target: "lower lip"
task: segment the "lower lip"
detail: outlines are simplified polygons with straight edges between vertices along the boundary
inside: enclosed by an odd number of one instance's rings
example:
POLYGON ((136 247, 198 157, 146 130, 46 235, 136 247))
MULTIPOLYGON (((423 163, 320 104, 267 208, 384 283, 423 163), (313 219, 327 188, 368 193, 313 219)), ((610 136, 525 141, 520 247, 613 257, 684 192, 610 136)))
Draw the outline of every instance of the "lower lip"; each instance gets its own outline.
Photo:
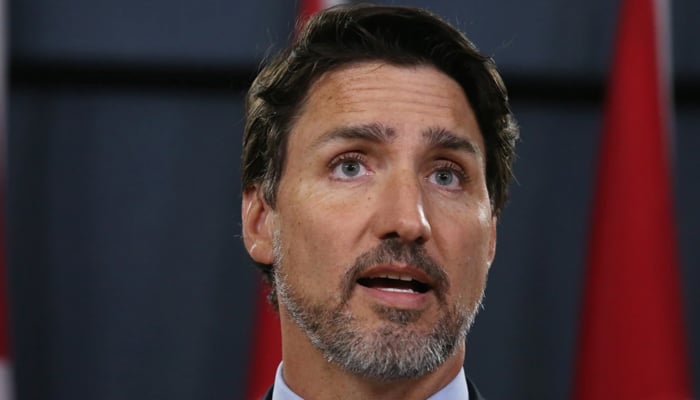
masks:
POLYGON ((369 288, 361 285, 357 285, 358 291, 383 305, 399 309, 412 310, 418 310, 426 308, 430 299, 429 298, 431 292, 421 293, 414 292, 412 293, 387 291, 375 288, 369 288))

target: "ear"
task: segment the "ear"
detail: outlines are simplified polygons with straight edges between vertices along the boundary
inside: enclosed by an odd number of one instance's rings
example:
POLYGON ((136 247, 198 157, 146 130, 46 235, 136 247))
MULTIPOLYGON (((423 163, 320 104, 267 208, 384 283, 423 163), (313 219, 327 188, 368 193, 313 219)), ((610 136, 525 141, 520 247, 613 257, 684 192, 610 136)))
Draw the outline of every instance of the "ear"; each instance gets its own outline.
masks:
POLYGON ((254 261, 264 264, 272 264, 274 260, 273 245, 273 230, 272 223, 273 211, 265 200, 260 185, 255 185, 245 190, 243 194, 242 207, 242 231, 245 246, 249 254, 254 261))
POLYGON ((489 269, 494 259, 496 250, 497 232, 497 217, 493 215, 491 224, 490 233, 488 259, 488 264, 489 269))

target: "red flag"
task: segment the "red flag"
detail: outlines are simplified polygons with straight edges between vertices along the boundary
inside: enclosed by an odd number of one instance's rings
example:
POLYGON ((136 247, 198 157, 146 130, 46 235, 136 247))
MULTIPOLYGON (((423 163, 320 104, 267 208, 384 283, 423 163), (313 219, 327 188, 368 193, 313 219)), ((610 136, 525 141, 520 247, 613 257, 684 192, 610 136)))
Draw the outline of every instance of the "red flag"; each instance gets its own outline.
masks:
POLYGON ((605 113, 593 214, 588 268, 584 289, 578 361, 574 384, 574 398, 578 400, 603 399, 690 399, 689 365, 685 341, 673 209, 669 136, 669 100, 665 60, 669 46, 662 39, 667 31, 660 11, 668 11, 668 4, 649 0, 622 0, 620 22, 605 113))
MULTIPOLYGON (((248 376, 248 385, 246 397, 249 400, 256 400, 261 398, 273 383, 277 367, 282 359, 281 352, 281 337, 279 319, 266 298, 266 289, 262 284, 258 291, 256 310, 256 317, 251 355, 251 365, 248 376)), ((305 22, 309 17, 320 10, 344 2, 339 0, 302 0, 299 5, 298 18, 298 24, 305 22)))
POLYGON ((267 288, 261 283, 256 300, 256 318, 253 339, 250 356, 250 366, 246 399, 251 400, 261 399, 274 381, 276 369, 281 360, 281 339, 279 319, 271 304, 267 300, 267 288))

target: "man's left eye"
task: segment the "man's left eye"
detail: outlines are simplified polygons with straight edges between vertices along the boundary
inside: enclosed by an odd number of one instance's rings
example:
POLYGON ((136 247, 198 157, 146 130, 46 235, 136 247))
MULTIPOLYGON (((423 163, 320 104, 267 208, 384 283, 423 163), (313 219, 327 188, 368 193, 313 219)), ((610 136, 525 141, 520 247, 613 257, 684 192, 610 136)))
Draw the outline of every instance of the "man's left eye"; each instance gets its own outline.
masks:
POLYGON ((458 176, 457 172, 449 168, 441 168, 432 172, 428 179, 431 182, 441 186, 452 188, 459 187, 461 183, 460 177, 458 176))

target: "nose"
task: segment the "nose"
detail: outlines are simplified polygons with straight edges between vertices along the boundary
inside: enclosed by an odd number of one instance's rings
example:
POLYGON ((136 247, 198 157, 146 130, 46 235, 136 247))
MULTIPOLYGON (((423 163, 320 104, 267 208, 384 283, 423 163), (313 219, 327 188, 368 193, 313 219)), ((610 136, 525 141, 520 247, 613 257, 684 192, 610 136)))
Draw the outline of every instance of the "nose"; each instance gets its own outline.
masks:
POLYGON ((415 173, 405 171, 388 177, 378 201, 380 205, 374 218, 377 235, 382 239, 396 237, 406 242, 415 242, 422 244, 431 239, 431 227, 426 213, 420 179, 415 173))

